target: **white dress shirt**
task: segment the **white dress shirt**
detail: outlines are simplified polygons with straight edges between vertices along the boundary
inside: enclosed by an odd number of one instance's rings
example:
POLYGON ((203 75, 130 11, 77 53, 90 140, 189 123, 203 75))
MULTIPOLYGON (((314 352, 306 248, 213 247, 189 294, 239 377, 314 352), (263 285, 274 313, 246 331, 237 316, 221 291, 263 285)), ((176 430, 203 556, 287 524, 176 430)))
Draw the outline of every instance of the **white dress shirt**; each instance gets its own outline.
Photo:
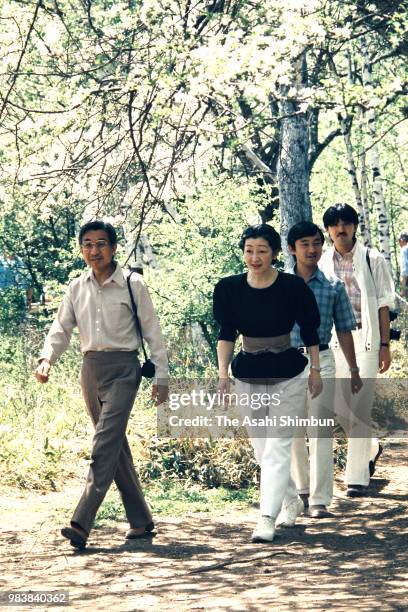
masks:
MULTIPOLYGON (((46 359, 53 365, 69 345, 73 327, 78 326, 82 353, 90 351, 137 351, 141 346, 140 338, 136 331, 131 303, 126 280, 128 273, 123 271, 117 263, 114 273, 100 285, 90 269, 70 283, 59 309, 46 338, 40 359, 46 359)), ((142 276, 133 272, 131 279, 131 286, 143 335, 150 349, 151 359, 156 367, 156 379, 168 379, 168 365, 166 349, 159 322, 153 304, 142 276)))
MULTIPOLYGON (((369 252, 371 273, 366 260, 367 249, 356 241, 353 257, 353 272, 361 293, 361 316, 362 334, 364 341, 365 349, 369 351, 378 351, 380 347, 379 308, 386 307, 392 310, 395 306, 395 292, 393 280, 386 261, 377 249, 371 247, 369 252)), ((332 246, 324 253, 319 263, 319 267, 327 277, 336 276, 334 264, 335 250, 332 246)))

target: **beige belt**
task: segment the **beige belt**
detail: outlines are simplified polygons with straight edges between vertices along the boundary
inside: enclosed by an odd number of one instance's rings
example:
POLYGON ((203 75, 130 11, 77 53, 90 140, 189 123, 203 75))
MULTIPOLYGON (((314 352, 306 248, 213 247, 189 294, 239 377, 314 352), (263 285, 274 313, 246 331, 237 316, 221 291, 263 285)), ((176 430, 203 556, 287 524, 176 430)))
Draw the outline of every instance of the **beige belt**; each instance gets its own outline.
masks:
POLYGON ((272 337, 252 337, 242 336, 242 351, 249 353, 260 353, 267 352, 280 353, 290 348, 290 335, 288 334, 272 337))

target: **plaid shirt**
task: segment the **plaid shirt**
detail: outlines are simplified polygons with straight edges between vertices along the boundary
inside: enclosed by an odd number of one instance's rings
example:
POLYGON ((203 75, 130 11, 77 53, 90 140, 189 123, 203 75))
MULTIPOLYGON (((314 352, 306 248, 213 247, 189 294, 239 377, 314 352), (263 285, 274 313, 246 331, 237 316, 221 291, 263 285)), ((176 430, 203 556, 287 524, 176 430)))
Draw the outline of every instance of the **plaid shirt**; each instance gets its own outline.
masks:
MULTIPOLYGON (((320 314, 320 326, 318 329, 320 344, 329 344, 331 340, 333 323, 336 331, 345 332, 356 328, 356 322, 350 302, 345 288, 343 282, 336 278, 327 278, 318 267, 307 283, 309 287, 314 293, 318 306, 320 314)), ((296 323, 291 333, 291 345, 297 347, 303 345, 300 334, 299 326, 296 323)), ((291 272, 296 274, 296 265, 291 272)))
POLYGON ((354 268, 353 259, 356 247, 356 243, 352 250, 343 256, 335 250, 333 259, 334 263, 334 269, 335 275, 343 281, 345 285, 347 293, 353 309, 353 311, 357 324, 361 324, 362 319, 361 314, 361 291, 354 274, 354 268))

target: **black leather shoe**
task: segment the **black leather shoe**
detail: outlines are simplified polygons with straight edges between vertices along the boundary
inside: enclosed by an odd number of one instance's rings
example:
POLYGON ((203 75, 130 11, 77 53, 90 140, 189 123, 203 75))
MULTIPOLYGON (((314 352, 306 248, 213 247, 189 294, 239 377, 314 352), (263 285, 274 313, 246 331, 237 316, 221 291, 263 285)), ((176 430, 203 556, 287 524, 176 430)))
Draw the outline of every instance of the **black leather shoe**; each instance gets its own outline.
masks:
POLYGON ((318 519, 332 517, 333 515, 332 513, 328 511, 325 505, 311 505, 309 508, 309 517, 318 519))
POLYGON ((368 491, 368 487, 367 486, 359 485, 348 485, 346 495, 349 497, 361 497, 367 495, 368 491))
POLYGON ((125 539, 139 539, 147 537, 151 535, 154 528, 155 527, 153 522, 152 522, 145 526, 144 531, 141 530, 141 528, 132 528, 132 527, 126 532, 125 539))
POLYGON ((300 493, 299 496, 302 500, 304 505, 304 509, 306 513, 309 507, 309 494, 305 493, 300 493))
POLYGON ((82 535, 77 529, 71 526, 72 527, 65 527, 61 529, 61 535, 65 538, 70 540, 70 544, 75 548, 82 550, 86 548, 87 538, 82 535))
POLYGON ((374 475, 375 471, 376 463, 383 451, 383 447, 379 442, 379 449, 374 459, 369 461, 369 469, 370 477, 372 477, 374 475))

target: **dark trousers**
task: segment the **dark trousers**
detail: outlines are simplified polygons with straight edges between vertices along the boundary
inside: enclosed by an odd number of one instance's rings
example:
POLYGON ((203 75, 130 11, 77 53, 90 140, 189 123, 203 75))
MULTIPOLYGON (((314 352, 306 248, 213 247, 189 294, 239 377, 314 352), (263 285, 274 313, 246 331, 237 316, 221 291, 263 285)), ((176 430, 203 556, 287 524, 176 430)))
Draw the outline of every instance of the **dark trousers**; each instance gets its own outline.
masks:
POLYGON ((98 510, 112 482, 115 481, 121 496, 129 523, 134 527, 142 527, 148 525, 152 520, 151 512, 145 500, 137 474, 135 470, 129 445, 125 434, 129 417, 141 379, 141 370, 139 361, 135 352, 116 351, 108 352, 88 352, 84 357, 81 373, 81 385, 86 405, 95 428, 95 432, 92 445, 91 462, 84 491, 72 517, 72 523, 77 524, 89 533, 98 510))

